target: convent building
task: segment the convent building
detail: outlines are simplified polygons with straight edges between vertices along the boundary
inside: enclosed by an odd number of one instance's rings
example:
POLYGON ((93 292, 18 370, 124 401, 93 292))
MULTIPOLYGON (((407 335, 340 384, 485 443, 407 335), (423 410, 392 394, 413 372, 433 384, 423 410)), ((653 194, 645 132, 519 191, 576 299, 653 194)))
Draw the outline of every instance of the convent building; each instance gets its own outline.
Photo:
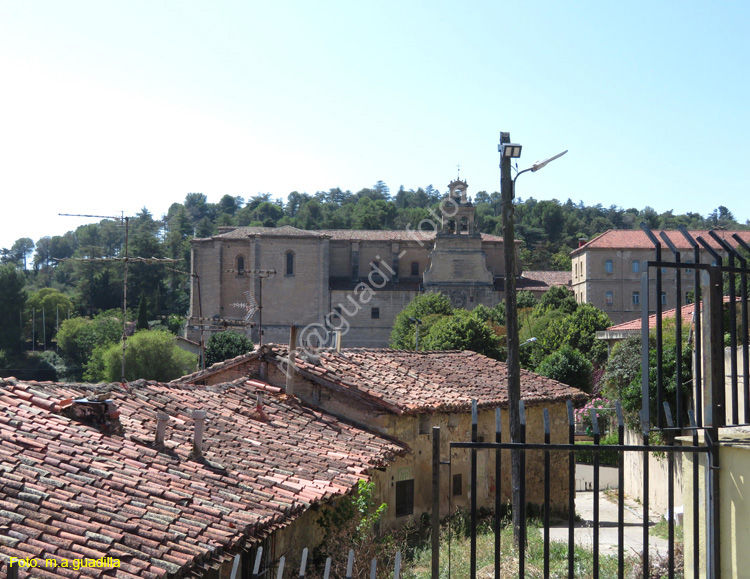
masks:
POLYGON ((458 179, 449 184, 449 192, 439 211, 432 211, 432 217, 403 230, 302 230, 288 226, 275 228, 253 227, 221 227, 217 236, 192 240, 192 286, 187 338, 199 341, 202 333, 223 329, 225 324, 246 332, 255 343, 259 342, 261 325, 264 343, 288 341, 289 325, 296 324, 301 330, 300 340, 306 340, 313 333, 327 345, 332 345, 332 329, 340 329, 345 347, 386 347, 395 318, 420 292, 442 292, 449 297, 453 306, 472 309, 480 303, 491 308, 504 298, 504 247, 502 237, 479 232, 474 221, 475 207, 467 197, 467 182, 458 179))

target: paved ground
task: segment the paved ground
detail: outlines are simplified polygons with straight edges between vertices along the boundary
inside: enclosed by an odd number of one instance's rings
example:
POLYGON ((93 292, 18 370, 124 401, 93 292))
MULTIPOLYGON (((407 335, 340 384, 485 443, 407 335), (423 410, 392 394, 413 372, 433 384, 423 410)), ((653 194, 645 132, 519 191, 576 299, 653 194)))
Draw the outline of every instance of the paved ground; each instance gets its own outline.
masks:
MULTIPOLYGON (((600 553, 617 555, 618 534, 617 529, 617 503, 609 499, 605 493, 599 492, 600 523, 599 528, 599 535, 600 553)), ((626 499, 624 513, 624 532, 625 554, 641 553, 643 549, 643 507, 634 501, 626 499)), ((582 520, 575 527, 575 543, 591 548, 593 544, 594 531, 593 527, 594 491, 581 491, 576 493, 576 512, 582 520)), ((653 555, 657 553, 664 555, 667 553, 667 541, 650 535, 649 540, 649 552, 653 555)), ((567 524, 551 528, 550 533, 551 540, 566 542, 568 537, 568 529, 567 524)), ((654 524, 659 521, 658 515, 651 513, 649 519, 654 524)))

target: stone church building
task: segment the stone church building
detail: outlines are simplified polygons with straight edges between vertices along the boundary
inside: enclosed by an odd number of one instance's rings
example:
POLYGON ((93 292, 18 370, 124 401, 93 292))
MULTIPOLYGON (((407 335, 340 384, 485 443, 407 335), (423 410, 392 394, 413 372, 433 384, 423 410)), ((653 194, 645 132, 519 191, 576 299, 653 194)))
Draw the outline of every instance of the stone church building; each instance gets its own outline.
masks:
POLYGON ((403 230, 329 230, 307 231, 288 226, 276 228, 250 227, 221 227, 218 236, 192 240, 192 285, 187 337, 195 341, 229 325, 238 331, 245 331, 255 343, 259 342, 261 325, 264 343, 288 341, 290 324, 316 332, 325 345, 331 345, 332 329, 340 329, 345 347, 387 347, 395 317, 419 292, 440 292, 449 296, 454 307, 472 308, 481 303, 491 308, 503 299, 504 251, 503 238, 478 232, 474 222, 475 208, 467 196, 467 182, 456 180, 449 184, 449 193, 432 217, 403 230))

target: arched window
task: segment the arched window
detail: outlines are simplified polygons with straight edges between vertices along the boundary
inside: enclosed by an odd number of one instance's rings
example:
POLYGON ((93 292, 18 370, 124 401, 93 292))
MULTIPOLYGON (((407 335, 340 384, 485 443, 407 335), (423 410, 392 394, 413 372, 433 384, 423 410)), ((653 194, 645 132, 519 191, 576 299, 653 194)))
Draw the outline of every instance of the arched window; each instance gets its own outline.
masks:
POLYGON ((244 275, 245 271, 245 261, 243 256, 238 256, 236 260, 236 266, 237 274, 241 276, 244 275))
POLYGON ((294 260, 295 256, 292 250, 286 252, 286 276, 294 276, 294 260))

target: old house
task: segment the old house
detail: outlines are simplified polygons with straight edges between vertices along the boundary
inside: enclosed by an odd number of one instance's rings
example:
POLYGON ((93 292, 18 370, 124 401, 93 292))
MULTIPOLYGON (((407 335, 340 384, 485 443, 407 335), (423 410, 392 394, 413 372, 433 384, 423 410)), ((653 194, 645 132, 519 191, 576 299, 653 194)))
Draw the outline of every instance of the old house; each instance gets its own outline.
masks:
MULTIPOLYGON (((407 517, 419 517, 431 510, 431 431, 433 426, 440 426, 443 434, 441 452, 445 455, 450 452, 448 442, 469 440, 471 429, 471 401, 477 399, 479 410, 479 436, 488 441, 495 440, 495 408, 501 408, 503 436, 508 440, 507 393, 507 365, 470 351, 407 351, 367 348, 329 349, 299 354, 293 367, 288 364, 288 352, 285 346, 268 345, 242 356, 181 379, 183 383, 208 384, 242 376, 257 376, 314 406, 353 422, 373 432, 395 438, 409 448, 408 454, 395 460, 388 472, 373 475, 382 500, 390 505, 388 525, 399 525, 407 517)), ((528 431, 532 437, 542 434, 542 408, 548 408, 551 416, 552 442, 567 442, 567 400, 582 400, 586 395, 574 388, 528 371, 521 371, 521 394, 526 406, 528 431)), ((441 515, 448 515, 449 502, 455 509, 468 505, 469 466, 467 454, 462 465, 445 474, 441 498, 441 515)), ((493 455, 488 451, 481 453, 478 476, 478 500, 481 506, 493 506, 496 486, 493 455)), ((568 459, 559 455, 553 459, 554 484, 551 498, 554 509, 567 510, 568 459)), ((538 504, 542 502, 542 462, 529 453, 527 500, 538 504)), ((510 469, 507 461, 502 482, 503 495, 509 498, 510 469)), ((504 466, 509 457, 503 456, 504 466)))
MULTIPOLYGON (((127 578, 188 577, 215 579, 228 577, 234 557, 239 553, 246 577, 257 546, 263 545, 266 566, 284 554, 293 561, 305 546, 314 546, 319 539, 316 508, 349 493, 358 482, 385 468, 405 451, 403 446, 329 414, 309 408, 263 382, 243 380, 205 387, 137 381, 124 386, 27 383, 9 379, 0 381, 0 570, 4 577, 9 558, 36 560, 33 577, 74 577, 92 575, 127 578), (86 559, 94 561, 97 568, 75 569, 86 559)), ((30 576, 22 566, 20 577, 30 576)))

